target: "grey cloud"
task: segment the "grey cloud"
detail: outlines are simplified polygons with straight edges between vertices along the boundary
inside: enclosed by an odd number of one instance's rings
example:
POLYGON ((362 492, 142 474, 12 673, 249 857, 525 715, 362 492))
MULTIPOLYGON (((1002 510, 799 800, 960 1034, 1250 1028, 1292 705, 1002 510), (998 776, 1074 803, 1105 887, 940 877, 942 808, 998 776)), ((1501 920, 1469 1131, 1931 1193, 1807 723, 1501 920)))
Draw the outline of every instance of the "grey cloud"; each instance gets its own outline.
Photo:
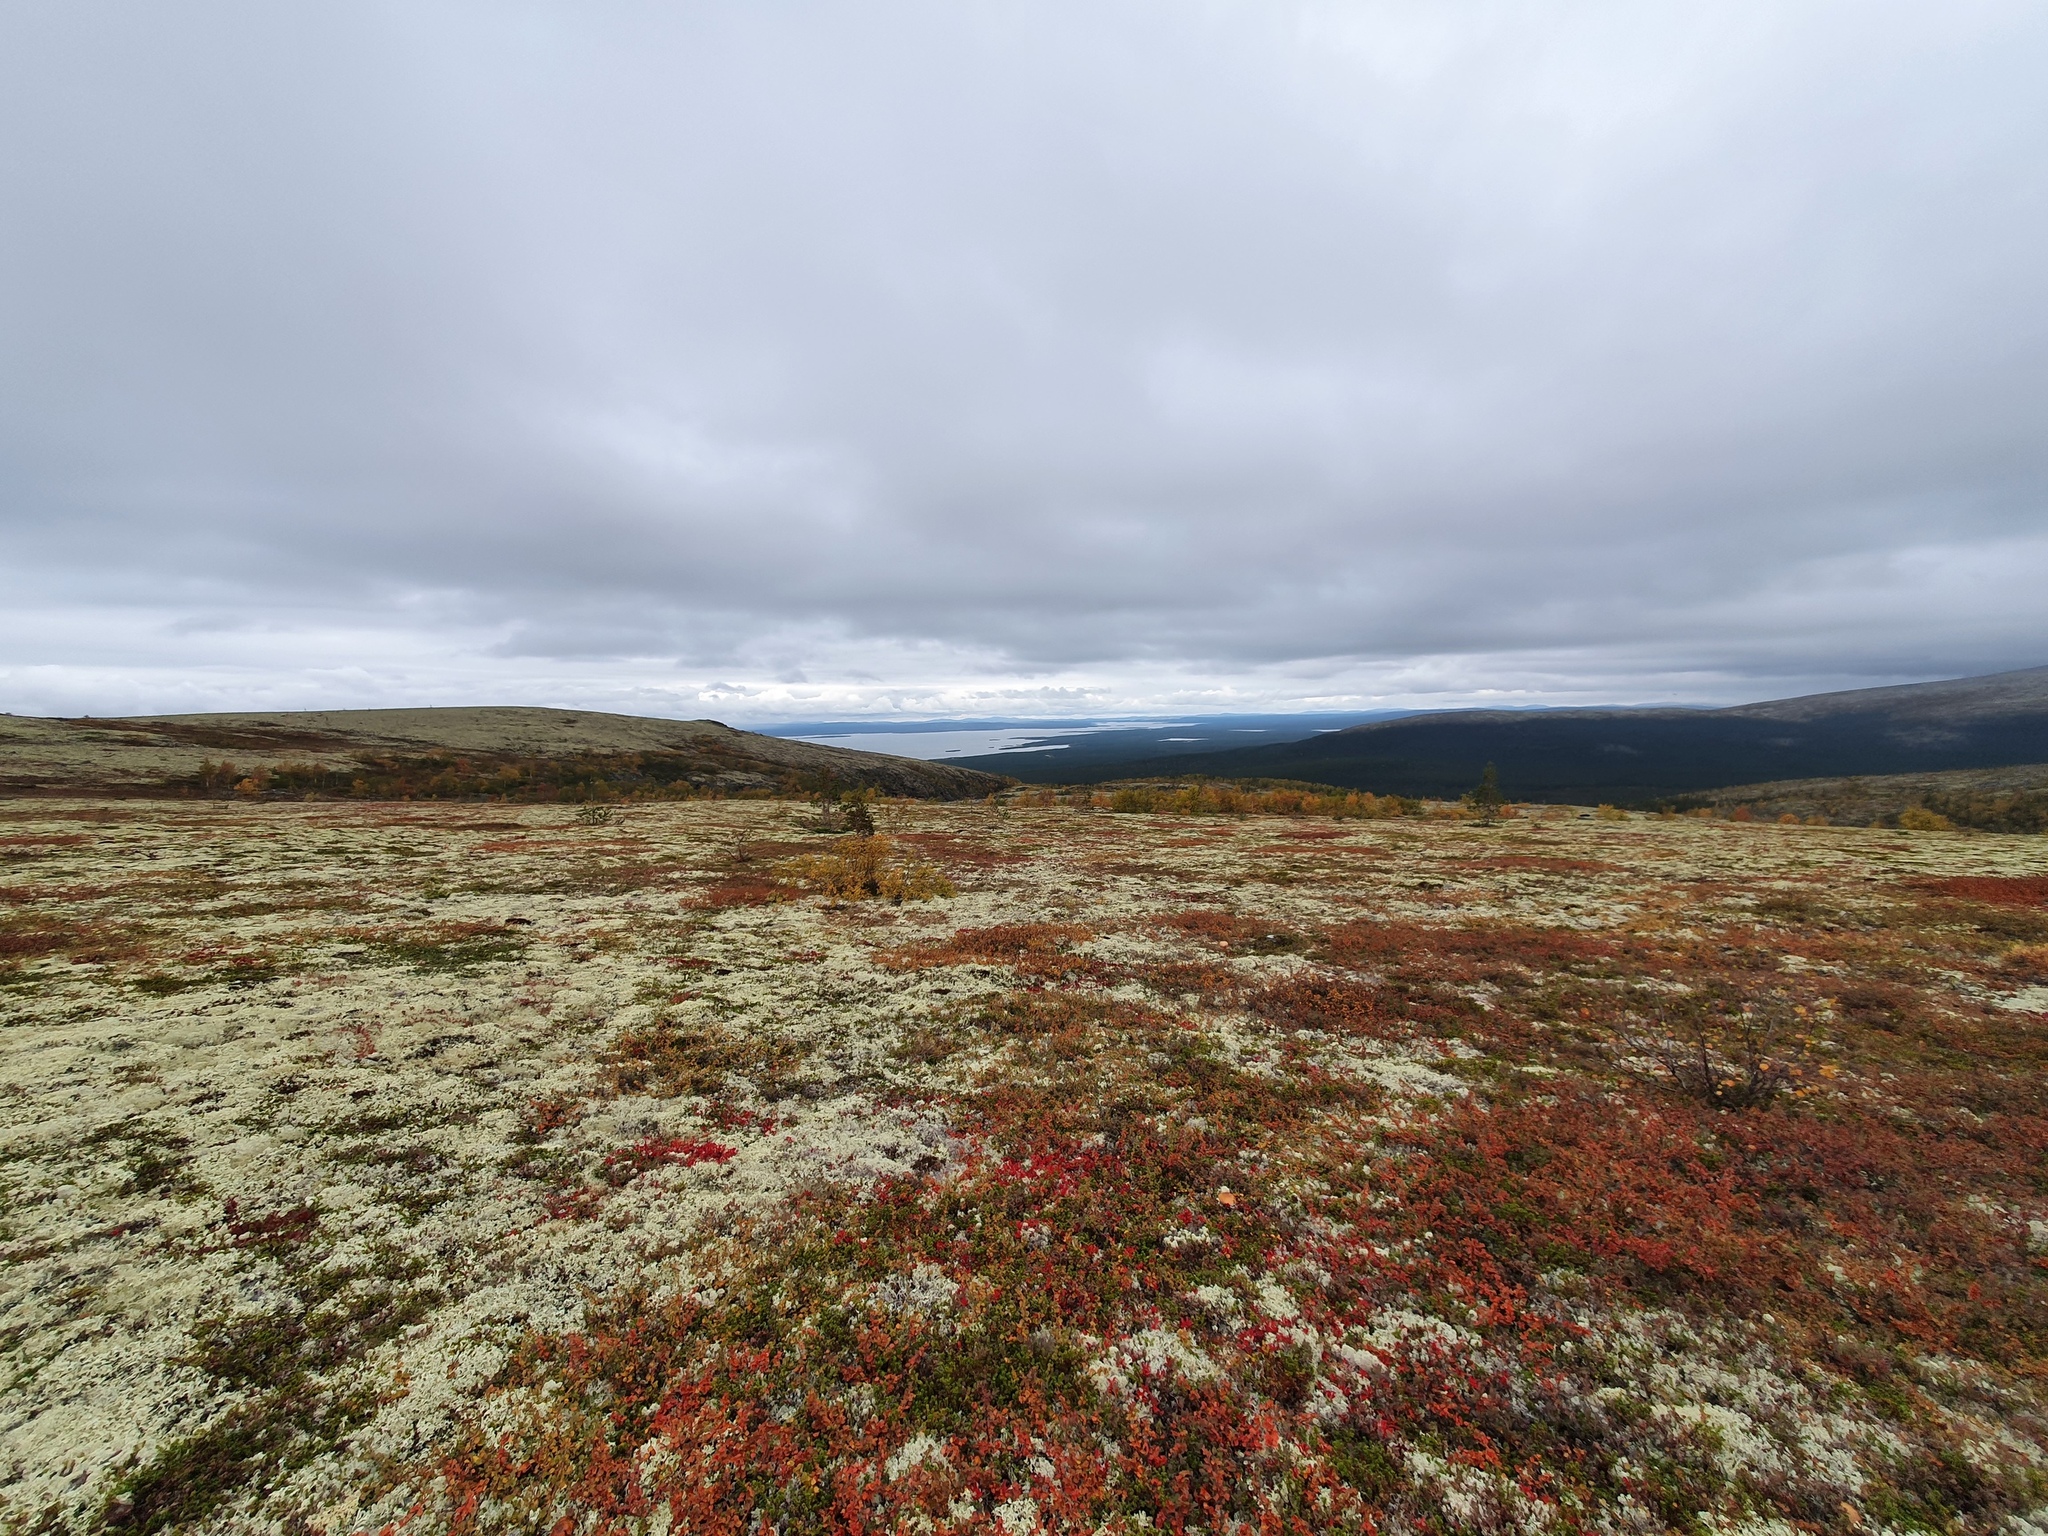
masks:
POLYGON ((642 663, 723 679, 736 698, 964 698, 976 680, 1168 707, 1189 688, 1240 689, 1248 702, 1405 687, 1748 696, 1780 678, 1876 679, 2040 662, 2048 571, 2048 198, 2048 15, 2024 4, 1636 7, 1155 5, 1104 5, 1058 17, 1017 7, 370 6, 323 13, 231 4, 17 8, 0 32, 0 591, 22 619, 0 626, 0 656, 90 709, 114 666, 135 696, 180 670, 325 702, 469 689, 634 690, 642 663), (232 666, 205 636, 268 634, 274 666, 232 666))

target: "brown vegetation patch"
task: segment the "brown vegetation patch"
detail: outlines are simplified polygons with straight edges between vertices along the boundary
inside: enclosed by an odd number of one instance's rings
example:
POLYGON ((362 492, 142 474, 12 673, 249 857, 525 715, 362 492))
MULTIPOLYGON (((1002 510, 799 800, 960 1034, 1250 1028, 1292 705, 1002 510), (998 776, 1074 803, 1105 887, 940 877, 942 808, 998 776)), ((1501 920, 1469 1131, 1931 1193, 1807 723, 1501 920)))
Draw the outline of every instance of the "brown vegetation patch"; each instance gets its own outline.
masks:
POLYGON ((1626 945, 1611 934, 1499 924, 1459 927, 1365 920, 1331 929, 1322 947, 1327 958, 1338 965, 1366 969, 1400 965, 1424 960, 1456 962, 1464 978, 1487 979, 1507 967, 1535 974, 1566 969, 1609 968, 1624 954, 1626 945))
POLYGON ((305 1204, 259 1214, 244 1214, 235 1198, 225 1202, 221 1226, 224 1230, 227 1246, 239 1250, 253 1249, 273 1255, 303 1242, 311 1236, 318 1223, 317 1211, 305 1204))
POLYGON ((401 964, 421 973, 463 973, 491 964, 515 961, 523 957, 530 941, 522 934, 509 932, 499 923, 478 921, 443 921, 399 929, 351 929, 340 936, 365 946, 376 959, 386 964, 401 964))
POLYGON ((1125 858, 1094 858, 1087 861, 1086 867, 1091 873, 1122 878, 1160 881, 1186 877, 1186 871, 1178 866, 1160 862, 1136 860, 1125 858))
POLYGON ((1217 909, 1196 909, 1164 914, 1154 919, 1157 925, 1219 946, 1226 946, 1240 941, 1259 927, 1257 923, 1236 913, 1217 909))
POLYGON ((0 928, 0 958, 18 959, 35 957, 66 950, 76 941, 77 935, 70 926, 36 926, 21 924, 0 928))
POLYGON ((990 868, 1029 862, 1030 855, 1018 849, 996 847, 980 839, 949 832, 891 833, 896 841, 942 863, 977 868, 990 868))
POLYGON ((1539 855, 1511 853, 1459 861, 1459 867, 1476 871, 1528 872, 1554 874, 1596 873, 1605 874, 1627 873, 1621 866, 1597 860, 1539 855))
POLYGON ((606 1086, 615 1094, 645 1094, 663 1098, 687 1095, 711 1096, 725 1091, 730 1077, 745 1077, 766 1099, 786 1096, 790 1076, 807 1053, 790 1041, 746 1037, 715 1022, 660 1019, 642 1029, 623 1033, 604 1054, 606 1086))
POLYGON ((764 873, 744 873, 730 876, 695 893, 686 901, 688 906, 708 910, 719 910, 737 907, 768 905, 789 900, 794 893, 780 881, 764 873))
POLYGON ((976 1005, 962 1016, 963 1024, 1007 1036, 1027 1038, 1062 1037, 1079 1046, 1082 1031, 1168 1028, 1168 1022, 1152 1010, 1117 999, 1040 989, 1012 992, 994 1002, 976 1005))
POLYGON ((1227 964, 1209 961, 1190 962, 1153 962, 1121 966, 1099 977, 1106 985, 1132 981, 1163 997, 1175 999, 1192 998, 1205 1006, 1223 1006, 1234 998, 1242 982, 1241 975, 1227 964))
POLYGON ((1911 882, 1915 888, 1947 896, 1994 905, 2026 907, 2048 906, 2048 876, 2011 877, 1993 876, 1964 876, 1911 882))
POLYGON ((80 962, 109 962, 133 957, 143 949, 139 935, 125 925, 39 916, 23 915, 0 922, 0 960, 24 960, 59 954, 80 962))
POLYGON ((1349 978, 1317 975, 1280 982, 1248 995, 1245 1006, 1258 1017, 1289 1027, 1336 1033, 1388 1037, 1409 1032, 1406 1023, 1390 1011, 1381 988, 1349 978))
POLYGON ((981 963, 1003 965, 1028 975, 1054 975, 1071 973, 1085 963, 1070 955, 1073 947, 1095 936, 1093 929, 1073 923, 1018 923, 957 930, 949 939, 935 944, 913 945, 877 954, 878 963, 896 971, 981 963))
POLYGON ((1195 910, 1165 916, 1158 920, 1160 926, 1197 938, 1235 955, 1266 955, 1298 953, 1310 947, 1310 941, 1271 920, 1214 910, 1195 910))
POLYGON ((1861 1030, 1873 1030, 1886 1034, 1900 1034, 1923 1028, 1928 1022, 1925 999, 1917 989, 1882 981, 1860 980, 1834 990, 1834 1003, 1843 1021, 1861 1030))

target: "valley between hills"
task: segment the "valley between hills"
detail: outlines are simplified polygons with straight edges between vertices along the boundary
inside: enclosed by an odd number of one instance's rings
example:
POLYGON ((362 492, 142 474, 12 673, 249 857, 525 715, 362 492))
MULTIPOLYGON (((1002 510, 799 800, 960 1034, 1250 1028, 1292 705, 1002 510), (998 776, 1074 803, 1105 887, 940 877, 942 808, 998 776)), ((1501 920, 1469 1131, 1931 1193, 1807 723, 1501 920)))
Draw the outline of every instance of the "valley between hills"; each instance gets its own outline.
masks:
POLYGON ((1108 794, 1012 790, 990 799, 880 802, 872 836, 789 799, 696 799, 613 808, 287 800, 15 799, 0 811, 0 1528, 10 1532, 734 1531, 2036 1531, 2048 1522, 2048 841, 2031 837, 1534 810, 1492 821, 1353 798, 1345 815, 1117 813, 1108 794))

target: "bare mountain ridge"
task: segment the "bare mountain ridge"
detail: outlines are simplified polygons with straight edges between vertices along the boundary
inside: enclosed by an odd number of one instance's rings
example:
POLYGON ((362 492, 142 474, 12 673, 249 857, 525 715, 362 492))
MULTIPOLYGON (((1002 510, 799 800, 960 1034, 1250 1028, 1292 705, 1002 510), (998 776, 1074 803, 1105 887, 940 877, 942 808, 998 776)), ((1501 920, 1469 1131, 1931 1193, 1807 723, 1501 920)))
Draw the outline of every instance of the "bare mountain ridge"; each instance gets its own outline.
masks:
POLYGON ((681 720, 529 707, 477 707, 199 714, 85 720, 0 716, 0 793, 169 794, 221 787, 219 763, 232 761, 238 775, 272 774, 284 786, 372 795, 383 782, 441 786, 419 791, 433 797, 496 792, 546 799, 549 788, 605 792, 690 789, 777 789, 795 780, 809 787, 826 782, 917 799, 984 797, 1009 782, 1000 776, 942 764, 765 736, 706 720, 681 720), (321 769, 334 783, 314 782, 297 769, 321 769), (451 757, 467 765, 459 772, 433 766, 451 757))

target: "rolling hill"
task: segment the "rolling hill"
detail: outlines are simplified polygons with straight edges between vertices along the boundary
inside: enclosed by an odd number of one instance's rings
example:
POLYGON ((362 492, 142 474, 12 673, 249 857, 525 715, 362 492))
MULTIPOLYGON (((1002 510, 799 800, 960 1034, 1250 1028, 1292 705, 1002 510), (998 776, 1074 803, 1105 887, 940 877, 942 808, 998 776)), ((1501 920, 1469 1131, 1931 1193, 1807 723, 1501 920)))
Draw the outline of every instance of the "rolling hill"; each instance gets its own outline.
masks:
POLYGON ((983 797, 1010 782, 1002 776, 943 764, 769 737, 706 720, 691 721, 526 707, 434 708, 62 719, 0 715, 0 793, 164 795, 234 792, 270 795, 337 794, 353 798, 442 798, 581 799, 633 794, 814 788, 827 782, 923 800, 983 797))
MULTIPOLYGON (((1502 788, 1511 798, 1571 802, 1646 802, 1726 785, 1854 775, 1916 774, 2048 761, 2048 666, 1979 677, 1806 696, 1719 709, 1684 708, 1449 711, 1369 723, 1295 742, 1180 757, 1171 765, 1176 773, 1295 779, 1411 795, 1449 796, 1470 788, 1490 761, 1498 766, 1502 788)), ((1091 764, 1087 783, 1159 772, 1155 764, 1091 764)))
POLYGON ((2048 762, 1979 769, 1960 769, 1914 774, 1812 778, 1723 787, 1674 797, 1675 809, 1709 808, 1726 813, 1746 806, 1753 816, 1772 821, 1788 813, 1803 820, 1817 816, 1835 825, 1889 824, 1908 808, 1918 807, 1949 818, 1957 825, 1987 830, 2023 832, 2048 832, 2048 762))

